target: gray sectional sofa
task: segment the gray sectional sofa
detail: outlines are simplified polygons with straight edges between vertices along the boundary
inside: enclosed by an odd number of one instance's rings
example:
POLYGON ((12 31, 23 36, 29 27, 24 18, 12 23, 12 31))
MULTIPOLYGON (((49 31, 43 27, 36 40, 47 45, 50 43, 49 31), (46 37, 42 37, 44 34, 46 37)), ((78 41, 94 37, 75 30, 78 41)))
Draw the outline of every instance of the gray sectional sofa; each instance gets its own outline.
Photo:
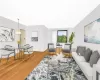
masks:
POLYGON ((93 51, 90 49, 83 46, 78 46, 76 50, 76 52, 72 52, 72 56, 81 69, 88 80, 96 80, 96 66, 99 65, 100 65, 100 55, 98 51, 93 51))

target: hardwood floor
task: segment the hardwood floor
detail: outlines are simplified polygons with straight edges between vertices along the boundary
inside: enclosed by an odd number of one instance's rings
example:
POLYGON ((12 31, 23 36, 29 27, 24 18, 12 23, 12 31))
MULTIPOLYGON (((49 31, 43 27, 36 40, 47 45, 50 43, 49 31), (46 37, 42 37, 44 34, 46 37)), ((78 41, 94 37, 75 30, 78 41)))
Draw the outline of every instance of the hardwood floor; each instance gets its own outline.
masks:
POLYGON ((34 52, 30 55, 25 55, 23 59, 15 60, 14 60, 12 56, 7 64, 6 62, 6 58, 5 60, 4 58, 0 64, 0 80, 24 80, 28 75, 39 63, 47 53, 47 51, 43 52, 34 52))

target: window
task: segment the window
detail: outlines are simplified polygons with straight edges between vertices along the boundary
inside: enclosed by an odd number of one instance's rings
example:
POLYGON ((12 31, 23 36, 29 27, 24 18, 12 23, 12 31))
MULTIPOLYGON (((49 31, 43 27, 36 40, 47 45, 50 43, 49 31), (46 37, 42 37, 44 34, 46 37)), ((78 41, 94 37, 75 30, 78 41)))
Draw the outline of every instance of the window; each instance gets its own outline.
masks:
POLYGON ((57 33, 57 43, 67 43, 67 39, 68 31, 66 30, 58 30, 57 33))
POLYGON ((33 31, 32 34, 31 41, 36 41, 37 43, 38 39, 38 32, 37 31, 33 31))

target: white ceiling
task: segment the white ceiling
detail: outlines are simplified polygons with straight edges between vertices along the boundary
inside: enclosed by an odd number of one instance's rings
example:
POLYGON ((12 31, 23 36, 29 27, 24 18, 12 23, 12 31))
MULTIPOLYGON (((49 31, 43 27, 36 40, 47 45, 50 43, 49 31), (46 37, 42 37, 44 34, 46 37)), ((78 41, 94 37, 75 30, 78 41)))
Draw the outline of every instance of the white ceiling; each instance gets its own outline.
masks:
POLYGON ((20 19, 20 23, 24 24, 25 25, 44 25, 49 28, 63 28, 74 27, 85 17, 93 10, 98 6, 100 2, 98 1, 100 0, 0 0, 0 15, 4 17, 8 18, 12 20, 17 21, 17 17, 18 18, 20 19))

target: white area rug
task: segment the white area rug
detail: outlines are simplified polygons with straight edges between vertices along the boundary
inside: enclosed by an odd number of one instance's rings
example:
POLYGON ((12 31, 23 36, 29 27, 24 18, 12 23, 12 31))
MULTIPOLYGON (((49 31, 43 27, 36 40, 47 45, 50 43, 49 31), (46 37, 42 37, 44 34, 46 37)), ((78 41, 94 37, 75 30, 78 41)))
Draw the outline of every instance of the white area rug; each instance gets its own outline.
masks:
POLYGON ((29 74, 25 80, 87 80, 82 72, 76 63, 72 58, 63 58, 63 56, 61 53, 60 55, 54 56, 50 57, 52 56, 45 56, 38 66, 29 74))

